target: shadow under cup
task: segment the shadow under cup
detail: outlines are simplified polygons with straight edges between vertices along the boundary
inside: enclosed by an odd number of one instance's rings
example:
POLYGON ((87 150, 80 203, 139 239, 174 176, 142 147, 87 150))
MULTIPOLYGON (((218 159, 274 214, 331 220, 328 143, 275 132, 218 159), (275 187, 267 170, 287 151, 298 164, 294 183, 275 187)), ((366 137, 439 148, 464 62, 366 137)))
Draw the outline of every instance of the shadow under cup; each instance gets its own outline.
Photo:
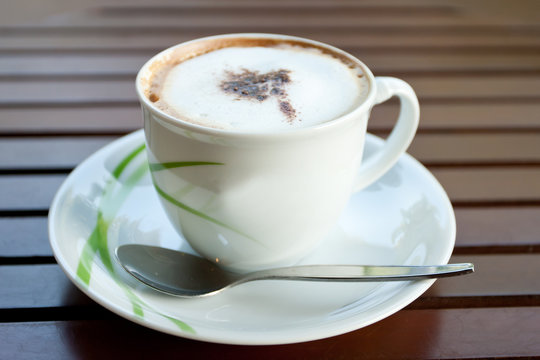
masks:
POLYGON ((374 104, 387 99, 376 99, 376 82, 369 69, 358 60, 342 51, 324 44, 300 38, 265 34, 232 34, 201 39, 178 45, 157 55, 144 65, 137 77, 137 92, 142 106, 148 157, 154 186, 171 222, 197 252, 208 259, 234 271, 249 271, 263 268, 292 265, 314 249, 335 224, 357 184, 369 112, 374 104), (365 74, 369 89, 365 100, 352 111, 336 119, 315 126, 280 132, 261 133, 224 130, 201 126, 171 115, 157 108, 149 98, 150 78, 173 56, 179 57, 179 61, 208 52, 215 48, 232 46, 239 41, 243 44, 272 44, 283 42, 324 50, 359 66, 365 74))

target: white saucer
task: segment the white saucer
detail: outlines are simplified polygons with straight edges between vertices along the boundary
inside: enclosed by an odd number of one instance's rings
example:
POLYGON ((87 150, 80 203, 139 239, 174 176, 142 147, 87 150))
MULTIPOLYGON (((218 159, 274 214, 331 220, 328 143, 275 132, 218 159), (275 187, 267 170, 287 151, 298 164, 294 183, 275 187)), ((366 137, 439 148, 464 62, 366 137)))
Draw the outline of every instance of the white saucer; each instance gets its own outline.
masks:
MULTIPOLYGON (((90 297, 108 309, 130 320, 160 331, 192 339, 234 344, 282 344, 325 338, 358 329, 380 320, 403 308, 423 293, 434 281, 371 283, 341 283, 262 281, 245 284, 213 297, 198 299, 182 299, 162 294, 136 282, 119 267, 113 255, 117 245, 125 243, 144 243, 191 251, 189 245, 173 230, 161 208, 146 166, 143 131, 138 131, 116 141, 97 152, 75 169, 58 191, 49 212, 49 230, 50 240, 56 259, 71 280, 90 297)), ((455 218, 449 199, 435 178, 418 162, 409 155, 404 155, 386 175, 370 187, 353 196, 338 225, 318 249, 300 263, 383 264, 443 264, 449 260, 455 242, 455 218)), ((366 156, 382 145, 382 140, 368 135, 366 147, 366 156)))

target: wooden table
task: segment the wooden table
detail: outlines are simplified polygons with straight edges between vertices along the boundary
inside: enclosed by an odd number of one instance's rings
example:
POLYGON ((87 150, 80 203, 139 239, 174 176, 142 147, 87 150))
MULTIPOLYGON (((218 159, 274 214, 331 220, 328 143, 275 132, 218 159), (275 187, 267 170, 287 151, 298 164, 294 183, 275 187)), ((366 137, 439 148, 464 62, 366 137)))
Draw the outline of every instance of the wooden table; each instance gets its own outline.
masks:
MULTIPOLYGON (((451 358, 540 357, 540 82, 540 8, 537 1, 367 1, 219 1, 215 0, 154 2, 132 1, 92 8, 46 9, 56 15, 0 26, 0 359, 108 358, 115 356, 142 358, 153 356, 248 358, 451 358), (401 311, 366 328, 327 339, 291 345, 247 347, 206 343, 171 336, 131 323, 97 305, 71 283, 54 260, 47 233, 47 212, 53 196, 70 171, 94 151, 142 125, 133 85, 136 71, 152 54, 175 43, 207 35, 233 32, 275 32, 302 36, 333 44, 358 56, 372 68, 375 74, 402 77, 416 89, 421 105, 421 126, 409 152, 427 166, 446 189, 454 206, 459 228, 452 262, 475 262, 476 274, 436 282, 425 294, 401 311)), ((371 132, 386 137, 398 108, 395 101, 376 108, 369 127, 371 132)))

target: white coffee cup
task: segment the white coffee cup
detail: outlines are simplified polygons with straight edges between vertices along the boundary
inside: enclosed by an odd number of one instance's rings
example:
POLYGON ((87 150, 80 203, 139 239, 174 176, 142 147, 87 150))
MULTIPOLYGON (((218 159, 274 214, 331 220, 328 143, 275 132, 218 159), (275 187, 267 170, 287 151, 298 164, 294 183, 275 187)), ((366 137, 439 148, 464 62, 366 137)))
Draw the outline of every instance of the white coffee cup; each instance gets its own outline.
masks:
POLYGON ((374 77, 370 70, 356 58, 332 46, 301 38, 268 34, 230 34, 196 40, 167 49, 149 60, 139 71, 136 82, 136 88, 142 106, 148 155, 153 182, 169 219, 195 250, 203 256, 229 269, 243 271, 293 264, 312 251, 336 223, 350 196, 376 180, 392 167, 409 146, 417 129, 419 117, 418 101, 412 88, 401 80, 389 77, 374 77), (361 68, 369 84, 369 90, 364 101, 353 110, 338 118, 318 125, 281 132, 243 132, 205 127, 176 118, 159 109, 146 95, 149 77, 162 60, 181 47, 218 39, 247 38, 289 40, 326 49, 349 59, 361 68), (400 114, 393 130, 380 151, 361 164, 368 118, 373 106, 386 100, 396 95, 401 101, 400 114))

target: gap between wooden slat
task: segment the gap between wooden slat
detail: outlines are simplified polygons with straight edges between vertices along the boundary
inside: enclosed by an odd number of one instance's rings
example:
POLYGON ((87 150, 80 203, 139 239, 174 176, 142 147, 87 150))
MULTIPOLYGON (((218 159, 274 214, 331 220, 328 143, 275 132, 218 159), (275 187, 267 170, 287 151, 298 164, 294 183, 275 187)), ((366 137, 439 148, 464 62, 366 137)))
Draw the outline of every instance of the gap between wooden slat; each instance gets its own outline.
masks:
MULTIPOLYGON (((453 162, 451 163, 426 161, 422 164, 432 171, 452 169, 484 169, 491 170, 499 168, 517 170, 533 170, 540 167, 540 161, 528 161, 519 160, 511 162, 485 162, 471 161, 463 163, 453 162)), ((73 170, 76 165, 72 165, 66 164, 65 166, 55 165, 52 167, 41 167, 37 166, 33 167, 21 167, 21 165, 17 165, 16 167, 5 167, 0 170, 0 176, 17 176, 21 175, 25 176, 40 175, 59 175, 68 174, 73 170)))
POLYGON ((42 208, 40 209, 14 209, 16 210, 8 209, 0 210, 0 218, 11 217, 16 217, 20 218, 41 216, 47 216, 50 209, 46 208, 42 208))
POLYGON ((6 266, 29 265, 37 265, 52 264, 56 264, 55 258, 51 256, 42 256, 20 257, 16 257, 0 256, 0 266, 6 266))
POLYGON ((0 327, 4 324, 10 323, 37 322, 66 321, 97 320, 118 319, 118 316, 106 309, 96 304, 91 304, 84 306, 64 306, 58 307, 36 308, 31 307, 18 309, 0 309, 0 327))

